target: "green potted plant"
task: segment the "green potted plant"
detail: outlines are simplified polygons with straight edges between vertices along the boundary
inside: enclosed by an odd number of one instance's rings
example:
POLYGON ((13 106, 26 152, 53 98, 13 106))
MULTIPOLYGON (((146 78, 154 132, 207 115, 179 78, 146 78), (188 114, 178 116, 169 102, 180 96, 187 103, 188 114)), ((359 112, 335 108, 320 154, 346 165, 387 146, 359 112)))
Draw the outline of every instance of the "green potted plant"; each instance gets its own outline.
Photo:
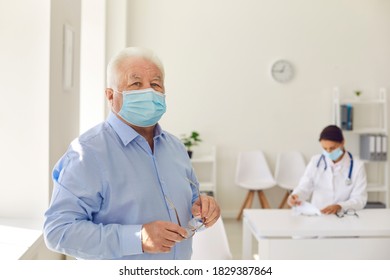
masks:
POLYGON ((192 158, 193 150, 192 152, 192 147, 196 145, 200 142, 202 141, 199 137, 199 133, 196 131, 192 131, 190 135, 183 135, 181 139, 184 145, 187 149, 188 154, 190 158, 192 158))
POLYGON ((359 90, 355 90, 354 92, 356 97, 359 98, 362 92, 359 90))

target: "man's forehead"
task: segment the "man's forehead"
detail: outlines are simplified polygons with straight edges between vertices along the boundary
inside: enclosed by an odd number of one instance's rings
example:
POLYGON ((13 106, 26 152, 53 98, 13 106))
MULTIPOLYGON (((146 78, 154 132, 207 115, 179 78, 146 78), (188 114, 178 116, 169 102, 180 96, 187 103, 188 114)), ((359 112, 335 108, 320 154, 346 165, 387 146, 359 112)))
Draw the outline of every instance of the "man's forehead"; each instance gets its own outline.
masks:
POLYGON ((141 80, 145 75, 154 80, 162 80, 162 77, 160 72, 158 71, 147 70, 143 71, 130 71, 124 76, 128 79, 126 80, 141 80))

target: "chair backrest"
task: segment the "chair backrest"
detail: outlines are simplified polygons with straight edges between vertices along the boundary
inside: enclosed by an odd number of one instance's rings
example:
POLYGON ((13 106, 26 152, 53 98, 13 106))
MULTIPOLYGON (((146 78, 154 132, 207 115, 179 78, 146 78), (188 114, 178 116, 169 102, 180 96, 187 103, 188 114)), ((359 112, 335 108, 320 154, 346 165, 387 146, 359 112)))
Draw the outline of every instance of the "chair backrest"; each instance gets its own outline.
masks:
POLYGON ((275 179, 278 185, 283 188, 290 190, 294 189, 298 185, 299 181, 303 175, 306 167, 306 163, 304 158, 302 154, 298 151, 288 151, 286 152, 281 152, 278 154, 275 169, 275 179))
POLYGON ((193 237, 193 242, 192 246, 193 250, 192 258, 190 259, 197 260, 227 260, 232 259, 232 255, 230 249, 225 229, 222 218, 219 218, 215 224, 211 227, 203 231, 196 233, 193 237))
POLYGON ((260 150, 256 150, 252 151, 239 152, 237 163, 236 170, 236 174, 235 181, 236 179, 236 184, 240 184, 240 182, 255 181, 268 181, 273 182, 275 181, 272 173, 267 162, 263 152, 260 150))

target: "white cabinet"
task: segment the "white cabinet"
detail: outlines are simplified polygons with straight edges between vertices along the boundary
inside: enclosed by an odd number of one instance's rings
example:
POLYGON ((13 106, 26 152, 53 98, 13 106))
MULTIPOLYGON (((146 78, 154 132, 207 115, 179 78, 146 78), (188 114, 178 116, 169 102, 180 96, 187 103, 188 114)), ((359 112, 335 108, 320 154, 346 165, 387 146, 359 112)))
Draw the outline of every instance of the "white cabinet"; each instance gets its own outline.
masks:
POLYGON ((196 175, 200 184, 200 191, 208 193, 211 192, 216 197, 216 159, 216 148, 217 147, 213 146, 210 153, 205 155, 200 155, 198 156, 196 152, 191 160, 191 161, 196 175))
POLYGON ((389 186, 388 175, 389 171, 387 150, 388 146, 387 101, 387 94, 385 88, 381 88, 375 93, 364 92, 361 96, 355 96, 352 91, 350 95, 343 93, 336 87, 334 90, 333 113, 334 123, 343 129, 346 143, 346 148, 352 152, 355 157, 359 158, 365 162, 368 184, 367 190, 369 195, 368 200, 371 203, 380 202, 384 204, 389 208, 389 186), (370 153, 377 153, 379 156, 366 157, 370 153), (373 139, 370 144, 367 144, 367 139, 373 139), (362 149, 370 149, 367 152, 362 149))

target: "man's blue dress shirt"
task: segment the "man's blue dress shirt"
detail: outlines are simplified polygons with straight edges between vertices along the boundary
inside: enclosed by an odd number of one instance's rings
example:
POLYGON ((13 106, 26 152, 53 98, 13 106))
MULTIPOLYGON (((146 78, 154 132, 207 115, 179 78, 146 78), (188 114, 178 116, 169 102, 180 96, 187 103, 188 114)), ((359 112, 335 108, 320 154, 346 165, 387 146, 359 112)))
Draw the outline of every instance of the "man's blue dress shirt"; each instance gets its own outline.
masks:
POLYGON ((143 224, 159 220, 177 222, 174 211, 166 201, 164 194, 175 204, 183 227, 192 218, 191 207, 198 196, 196 190, 192 188, 187 179, 197 182, 189 157, 181 141, 174 136, 162 130, 158 124, 155 129, 154 144, 154 154, 144 138, 110 112, 106 121, 88 131, 72 142, 68 150, 55 166, 53 172, 54 189, 50 206, 45 215, 44 233, 46 244, 53 250, 82 259, 190 259, 192 251, 192 239, 184 240, 173 247, 170 253, 150 254, 142 252, 141 237, 141 229, 143 224))

